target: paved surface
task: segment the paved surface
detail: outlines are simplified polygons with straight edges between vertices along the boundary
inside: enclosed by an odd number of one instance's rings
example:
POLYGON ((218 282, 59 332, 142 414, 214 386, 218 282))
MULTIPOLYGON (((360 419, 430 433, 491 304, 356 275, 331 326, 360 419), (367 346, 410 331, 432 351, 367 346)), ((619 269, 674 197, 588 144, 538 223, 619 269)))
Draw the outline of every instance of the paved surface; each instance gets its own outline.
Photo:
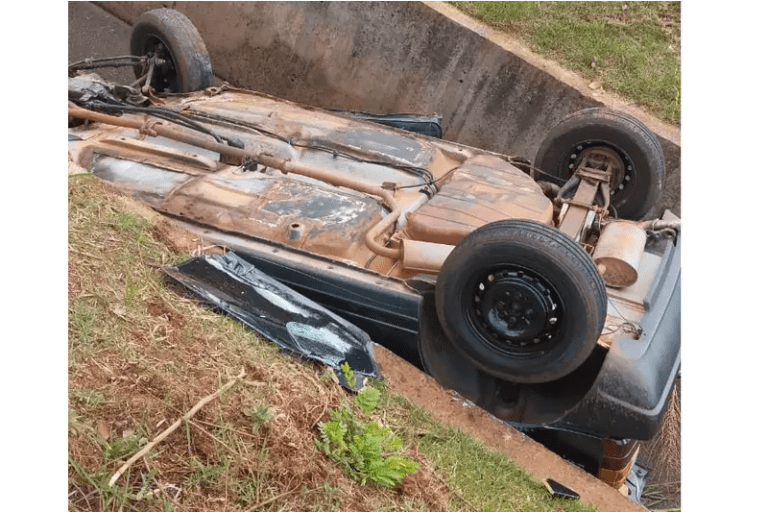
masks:
MULTIPOLYGON (((129 42, 131 27, 90 2, 68 2, 68 64, 87 58, 98 58, 120 56, 129 54, 129 42)), ((133 80, 134 76, 130 68, 105 68, 98 71, 105 79, 125 83, 133 80)))

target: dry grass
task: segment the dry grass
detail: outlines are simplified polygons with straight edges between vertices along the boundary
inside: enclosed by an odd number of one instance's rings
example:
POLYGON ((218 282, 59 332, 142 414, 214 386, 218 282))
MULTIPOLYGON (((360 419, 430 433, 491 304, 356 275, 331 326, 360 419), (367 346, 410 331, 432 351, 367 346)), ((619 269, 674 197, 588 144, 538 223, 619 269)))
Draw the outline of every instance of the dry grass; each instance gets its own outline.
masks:
POLYGON ((337 406, 345 395, 331 378, 318 379, 317 368, 280 356, 277 349, 236 323, 167 288, 158 270, 146 262, 174 262, 184 257, 158 240, 164 238, 146 220, 125 212, 121 199, 100 182, 84 175, 70 178, 69 279, 70 510, 247 510, 263 503, 263 510, 370 510, 362 504, 371 500, 396 504, 407 498, 372 486, 360 486, 347 479, 314 448, 314 427, 329 408, 337 406), (238 384, 173 433, 119 479, 113 489, 104 484, 125 459, 188 411, 201 397, 211 394, 244 365, 250 385, 238 384))
MULTIPOLYGON (((377 485, 356 483, 314 447, 318 421, 329 419, 327 411, 350 399, 325 368, 289 358, 237 322, 209 309, 163 280, 158 264, 175 263, 201 251, 205 244, 136 206, 93 176, 82 174, 69 177, 68 297, 69 301, 69 390, 68 503, 70 511, 335 511, 365 512, 377 510, 431 511, 479 509, 461 497, 469 492, 462 488, 453 466, 439 466, 437 456, 418 453, 426 438, 431 451, 439 450, 440 439, 449 439, 427 414, 382 389, 385 403, 374 419, 395 430, 420 464, 419 472, 410 476, 394 491, 377 485), (137 461, 110 487, 107 482, 123 463, 190 410, 202 398, 218 391, 223 385, 245 368, 245 378, 210 402, 137 461)), ((488 491, 493 500, 500 497, 522 511, 553 510, 552 499, 543 487, 515 467, 485 466, 485 459, 495 462, 499 454, 477 451, 473 473, 507 476, 516 488, 488 491)), ((556 504, 556 510, 589 510, 583 503, 556 504)), ((456 434, 443 449, 456 451, 456 434)), ((482 495, 482 480, 469 483, 482 495)), ((462 443, 473 443, 464 435, 462 443)))
POLYGON ((681 387, 679 379, 669 403, 663 422, 661 430, 654 439, 645 443, 641 451, 642 462, 651 468, 650 477, 643 496, 643 504, 650 508, 658 508, 679 507, 681 502, 681 387))

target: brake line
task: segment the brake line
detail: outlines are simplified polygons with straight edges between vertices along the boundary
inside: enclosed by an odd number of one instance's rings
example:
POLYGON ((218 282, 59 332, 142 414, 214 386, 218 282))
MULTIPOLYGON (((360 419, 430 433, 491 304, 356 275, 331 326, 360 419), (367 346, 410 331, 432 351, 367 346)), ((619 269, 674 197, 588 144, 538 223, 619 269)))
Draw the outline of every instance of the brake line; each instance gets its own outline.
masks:
POLYGON ((310 143, 302 143, 260 127, 253 123, 236 120, 214 114, 198 112, 189 110, 190 117, 194 117, 231 124, 238 127, 251 129, 261 134, 278 140, 293 147, 320 150, 336 156, 340 156, 361 163, 391 167, 410 173, 423 180, 422 184, 403 186, 398 188, 413 188, 426 187, 428 197, 432 197, 436 192, 435 183, 440 180, 435 180, 432 174, 428 169, 390 161, 366 159, 320 144, 310 141, 310 143))
MULTIPOLYGON (((367 232, 365 238, 366 246, 374 253, 387 258, 400 260, 403 253, 402 247, 394 248, 386 247, 376 241, 376 238, 395 225, 401 213, 392 194, 381 187, 362 182, 351 177, 264 154, 246 151, 245 149, 233 147, 201 137, 195 134, 185 133, 171 127, 156 124, 151 128, 158 135, 216 152, 243 163, 250 161, 288 173, 292 173, 316 179, 332 185, 346 188, 381 198, 386 206, 390 210, 390 214, 383 218, 367 232)), ((86 109, 70 103, 68 116, 138 130, 144 129, 145 123, 140 120, 114 116, 86 109)))
POLYGON ((173 110, 161 107, 144 107, 122 104, 113 104, 97 101, 91 101, 87 102, 83 102, 84 107, 100 112, 115 113, 141 113, 157 117, 186 127, 203 133, 212 137, 219 143, 226 143, 234 147, 238 147, 242 149, 245 146, 239 141, 224 137, 209 129, 185 115, 173 110))

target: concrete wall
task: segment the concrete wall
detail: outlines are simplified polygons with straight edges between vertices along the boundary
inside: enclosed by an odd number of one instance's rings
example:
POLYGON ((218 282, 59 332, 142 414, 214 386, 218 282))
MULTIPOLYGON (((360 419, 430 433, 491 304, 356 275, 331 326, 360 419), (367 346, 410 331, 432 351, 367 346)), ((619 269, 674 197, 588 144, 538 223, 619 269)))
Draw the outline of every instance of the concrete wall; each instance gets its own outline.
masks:
MULTIPOLYGON (((533 158, 548 129, 571 112, 602 104, 596 99, 563 82, 422 2, 98 2, 104 9, 131 24, 141 12, 158 7, 172 7, 186 14, 198 28, 210 53, 215 73, 231 84, 326 108, 357 110, 379 113, 410 112, 442 115, 445 139, 500 152, 533 158)), ((661 206, 680 214, 679 144, 660 136, 667 158, 668 177, 661 206)))

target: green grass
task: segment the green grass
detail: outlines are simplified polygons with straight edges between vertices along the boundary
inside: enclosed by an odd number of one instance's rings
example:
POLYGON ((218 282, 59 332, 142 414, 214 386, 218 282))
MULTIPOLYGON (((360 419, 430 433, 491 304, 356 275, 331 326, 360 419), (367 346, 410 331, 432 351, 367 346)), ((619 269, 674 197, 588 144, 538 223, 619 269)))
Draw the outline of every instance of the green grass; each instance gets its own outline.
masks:
POLYGON ((541 484, 531 479, 529 475, 516 467, 509 459, 501 454, 488 452, 480 443, 461 432, 451 429, 442 431, 436 436, 424 436, 419 444, 420 452, 449 475, 451 484, 461 489, 464 499, 472 503, 480 510, 486 511, 511 510, 522 512, 535 512, 547 510, 578 511, 585 509, 585 505, 579 502, 559 499, 551 497, 541 484))
POLYGON ((177 261, 183 257, 154 238, 154 225, 126 209, 125 201, 93 177, 77 176, 69 180, 69 389, 68 422, 69 511, 188 510, 242 511, 252 509, 268 511, 330 510, 467 511, 483 510, 556 511, 594 510, 582 503, 552 499, 542 484, 515 467, 506 457, 489 451, 462 433, 444 428, 425 411, 388 392, 385 384, 378 383, 356 399, 344 391, 322 367, 294 362, 239 323, 171 290, 158 268, 145 262, 177 261), (331 412, 346 404, 377 425, 367 433, 372 437, 383 437, 384 451, 418 459, 422 487, 389 489, 368 480, 364 485, 348 476, 315 445, 321 422, 332 420, 331 412), (125 472, 112 487, 107 484, 112 475, 129 458, 193 406, 227 381, 245 366, 248 382, 236 385, 202 409, 125 472), (388 443, 390 430, 403 444, 388 443), (423 490, 432 485, 432 494, 423 490))
POLYGON ((605 89, 618 94, 644 107, 665 121, 680 125, 681 68, 680 63, 680 32, 681 18, 679 2, 451 2, 456 6, 477 19, 509 33, 523 41, 535 52, 581 74, 588 80, 599 82, 605 89))

